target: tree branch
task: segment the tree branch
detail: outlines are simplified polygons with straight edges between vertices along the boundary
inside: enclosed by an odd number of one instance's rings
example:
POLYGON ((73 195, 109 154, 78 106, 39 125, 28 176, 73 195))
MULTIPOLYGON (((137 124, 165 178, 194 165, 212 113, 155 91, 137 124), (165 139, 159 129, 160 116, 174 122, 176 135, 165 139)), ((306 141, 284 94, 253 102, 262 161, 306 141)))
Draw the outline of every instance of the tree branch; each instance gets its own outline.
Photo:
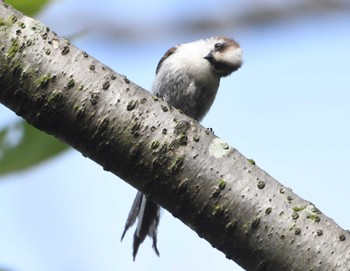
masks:
POLYGON ((148 195, 230 258, 248 270, 344 270, 350 268, 350 235, 322 213, 311 203, 302 199, 279 183, 236 150, 212 134, 196 122, 113 71, 55 34, 42 24, 21 14, 0 1, 0 101, 36 127, 59 138, 135 187, 148 195))

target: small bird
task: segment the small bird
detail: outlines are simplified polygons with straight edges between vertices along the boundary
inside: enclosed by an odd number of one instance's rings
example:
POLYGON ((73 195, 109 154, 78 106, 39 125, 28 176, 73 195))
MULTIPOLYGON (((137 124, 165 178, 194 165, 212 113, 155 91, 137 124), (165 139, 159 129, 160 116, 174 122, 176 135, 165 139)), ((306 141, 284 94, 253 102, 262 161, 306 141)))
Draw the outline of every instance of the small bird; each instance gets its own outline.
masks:
MULTIPOLYGON (((221 77, 225 77, 237 70, 242 66, 242 50, 237 42, 227 37, 220 36, 218 37, 213 37, 179 45, 168 50, 160 60, 156 69, 156 76, 152 88, 152 93, 161 97, 171 105, 197 121, 201 121, 209 110, 214 101, 219 85, 221 77)), ((160 207, 149 198, 140 192, 138 192, 129 213, 121 239, 122 240, 126 232, 135 222, 138 219, 137 227, 134 234, 133 249, 133 259, 135 259, 139 247, 148 234, 153 240, 152 248, 159 257, 159 252, 157 248, 157 228, 159 223, 160 207)))

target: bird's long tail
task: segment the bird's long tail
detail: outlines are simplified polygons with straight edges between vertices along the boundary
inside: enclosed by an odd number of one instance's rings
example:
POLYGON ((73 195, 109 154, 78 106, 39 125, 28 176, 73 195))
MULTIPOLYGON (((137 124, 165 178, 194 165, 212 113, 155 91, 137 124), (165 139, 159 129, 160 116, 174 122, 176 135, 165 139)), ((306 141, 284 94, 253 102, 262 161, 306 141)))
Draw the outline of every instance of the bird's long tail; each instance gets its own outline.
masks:
POLYGON ((159 223, 160 211, 160 206, 153 202, 140 192, 138 192, 136 196, 129 214, 126 222, 124 230, 121 239, 122 241, 126 232, 135 222, 137 217, 138 220, 137 227, 134 234, 133 247, 133 259, 135 260, 138 249, 140 245, 144 240, 147 235, 151 237, 153 241, 152 247, 157 255, 159 256, 159 252, 157 248, 157 227, 159 223))

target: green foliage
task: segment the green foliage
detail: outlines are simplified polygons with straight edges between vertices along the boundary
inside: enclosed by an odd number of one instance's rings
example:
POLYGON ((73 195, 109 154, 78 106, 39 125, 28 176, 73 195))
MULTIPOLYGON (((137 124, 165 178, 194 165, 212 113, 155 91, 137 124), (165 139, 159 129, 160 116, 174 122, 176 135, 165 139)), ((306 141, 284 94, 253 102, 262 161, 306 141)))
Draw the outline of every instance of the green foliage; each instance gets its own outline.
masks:
POLYGON ((28 16, 34 16, 44 8, 49 2, 49 0, 5 0, 5 2, 9 4, 15 8, 16 9, 22 12, 28 16))
POLYGON ((3 175, 27 169, 55 156, 69 148, 67 145, 60 142, 55 138, 46 134, 46 133, 40 131, 23 121, 20 121, 15 124, 10 125, 10 126, 0 130, 0 175, 3 175))

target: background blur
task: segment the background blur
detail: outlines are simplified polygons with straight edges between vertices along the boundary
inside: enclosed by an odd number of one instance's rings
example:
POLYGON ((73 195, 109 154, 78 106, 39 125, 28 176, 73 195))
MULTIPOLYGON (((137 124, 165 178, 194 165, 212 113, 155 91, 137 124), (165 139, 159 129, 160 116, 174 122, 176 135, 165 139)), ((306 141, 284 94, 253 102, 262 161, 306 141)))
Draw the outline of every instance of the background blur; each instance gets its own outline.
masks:
MULTIPOLYGON (((203 122, 204 126, 213 128, 216 134, 249 158, 253 158, 259 166, 302 197, 312 202, 345 229, 350 229, 350 218, 348 214, 350 182, 349 163, 350 139, 350 3, 345 0, 326 0, 260 1, 224 0, 206 1, 192 0, 163 1, 71 0, 50 1, 37 17, 59 35, 67 37, 78 47, 146 89, 150 89, 157 63, 167 49, 177 44, 215 35, 226 35, 237 39, 244 51, 244 66, 237 72, 223 80, 214 106, 203 122)), ((121 244, 120 237, 136 191, 117 177, 105 171, 98 165, 72 149, 29 170, 0 176, 0 269, 24 271, 95 270, 242 270, 181 222, 164 211, 159 227, 158 246, 161 256, 155 257, 149 237, 141 246, 135 262, 131 261, 133 228, 129 232, 121 244)), ((17 116, 0 104, 0 129, 6 129, 16 122, 17 116)), ((0 171, 5 162, 0 143, 0 171)), ((33 152, 22 153, 23 159, 30 158, 33 152)))

